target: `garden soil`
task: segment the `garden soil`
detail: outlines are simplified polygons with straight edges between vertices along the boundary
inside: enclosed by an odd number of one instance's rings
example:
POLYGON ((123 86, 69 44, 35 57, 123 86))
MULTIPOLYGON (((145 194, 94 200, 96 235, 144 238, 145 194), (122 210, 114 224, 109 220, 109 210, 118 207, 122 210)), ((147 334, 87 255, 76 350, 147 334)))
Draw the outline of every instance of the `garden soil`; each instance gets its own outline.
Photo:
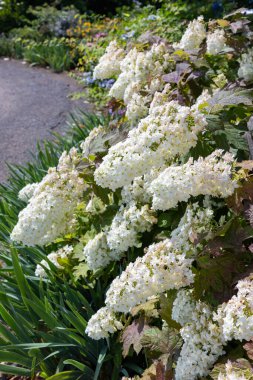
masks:
POLYGON ((69 96, 73 93, 83 90, 75 81, 66 74, 56 74, 47 69, 32 67, 19 61, 0 59, 0 182, 5 182, 8 176, 8 170, 6 163, 22 164, 28 161, 31 157, 30 152, 35 152, 37 142, 46 139, 53 139, 51 132, 59 132, 64 133, 65 125, 67 114, 77 108, 88 111, 92 108, 88 103, 84 103, 84 100, 72 101, 69 96))

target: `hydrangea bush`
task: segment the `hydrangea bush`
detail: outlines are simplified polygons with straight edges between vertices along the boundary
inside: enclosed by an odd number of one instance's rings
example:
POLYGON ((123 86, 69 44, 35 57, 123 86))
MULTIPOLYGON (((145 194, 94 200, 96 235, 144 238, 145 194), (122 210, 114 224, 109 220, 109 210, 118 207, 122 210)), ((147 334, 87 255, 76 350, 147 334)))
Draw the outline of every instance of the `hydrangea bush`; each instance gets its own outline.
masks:
POLYGON ((253 329, 252 258, 253 221, 252 216, 252 127, 252 53, 250 49, 252 33, 250 20, 239 11, 221 20, 205 22, 201 16, 189 24, 179 43, 171 44, 164 40, 152 39, 146 44, 127 44, 124 50, 117 41, 111 42, 94 71, 94 78, 104 80, 112 77, 116 79, 108 94, 115 102, 121 102, 126 111, 124 115, 94 129, 79 147, 63 153, 56 168, 51 168, 41 182, 26 186, 18 196, 26 203, 10 236, 13 244, 47 247, 49 260, 38 263, 35 273, 42 281, 52 281, 49 270, 53 264, 60 273, 66 271, 72 280, 94 289, 90 305, 96 305, 96 291, 101 293, 103 301, 97 311, 89 320, 84 334, 94 340, 106 339, 110 351, 110 342, 117 342, 118 350, 122 350, 117 372, 112 375, 113 379, 177 380, 214 379, 251 379, 253 371, 251 366, 253 329), (128 367, 123 364, 130 359, 135 364, 128 367), (98 288, 101 280, 106 286, 98 288))

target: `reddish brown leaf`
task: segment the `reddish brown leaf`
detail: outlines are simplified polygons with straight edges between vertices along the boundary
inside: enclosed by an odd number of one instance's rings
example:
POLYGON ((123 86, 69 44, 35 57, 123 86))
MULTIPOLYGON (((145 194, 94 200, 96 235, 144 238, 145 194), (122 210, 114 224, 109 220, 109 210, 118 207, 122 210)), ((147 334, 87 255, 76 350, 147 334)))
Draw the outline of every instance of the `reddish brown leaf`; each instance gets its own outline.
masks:
POLYGON ((242 347, 246 350, 247 355, 249 358, 249 359, 253 360, 253 341, 251 341, 247 343, 242 347))
POLYGON ((250 176, 243 182, 242 186, 235 190, 234 194, 231 197, 227 198, 227 203, 228 207, 232 209, 234 212, 239 213, 243 212, 245 209, 245 202, 248 203, 253 203, 253 177, 251 176, 250 176))
POLYGON ((123 355, 125 358, 128 354, 131 346, 133 346, 133 348, 138 355, 142 348, 142 346, 140 342, 144 332, 149 327, 145 322, 145 320, 142 316, 141 318, 134 320, 132 324, 126 327, 126 328, 123 332, 121 340, 123 344, 123 355))

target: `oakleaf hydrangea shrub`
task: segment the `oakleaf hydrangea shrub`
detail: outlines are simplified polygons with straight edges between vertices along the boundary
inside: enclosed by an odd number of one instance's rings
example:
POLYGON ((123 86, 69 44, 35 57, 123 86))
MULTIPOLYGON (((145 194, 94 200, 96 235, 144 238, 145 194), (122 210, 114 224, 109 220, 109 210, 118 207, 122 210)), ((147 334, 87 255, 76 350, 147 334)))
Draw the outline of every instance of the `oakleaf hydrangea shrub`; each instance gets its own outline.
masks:
POLYGON ((12 242, 30 246, 47 246, 49 260, 38 263, 35 273, 44 282, 52 264, 61 272, 71 270, 75 280, 93 289, 95 305, 95 294, 98 290, 104 301, 88 322, 85 334, 95 340, 106 339, 108 346, 116 340, 124 353, 114 379, 159 379, 162 372, 167 379, 184 380, 207 379, 250 379, 252 374, 252 351, 243 349, 253 338, 252 228, 248 210, 252 205, 252 119, 252 79, 253 67, 251 41, 252 37, 251 22, 239 11, 222 20, 205 22, 202 16, 190 22, 179 43, 169 44, 165 39, 143 45, 127 43, 124 49, 117 40, 110 43, 94 71, 94 78, 103 80, 112 78, 116 80, 108 93, 108 97, 123 104, 126 110, 124 115, 94 129, 78 149, 74 148, 63 154, 56 169, 51 167, 41 183, 31 184, 22 189, 18 197, 26 203, 11 234, 12 242), (143 376, 135 371, 136 367, 145 370, 143 376), (129 359, 135 365, 124 367, 129 359), (244 359, 248 366, 240 365, 244 359))

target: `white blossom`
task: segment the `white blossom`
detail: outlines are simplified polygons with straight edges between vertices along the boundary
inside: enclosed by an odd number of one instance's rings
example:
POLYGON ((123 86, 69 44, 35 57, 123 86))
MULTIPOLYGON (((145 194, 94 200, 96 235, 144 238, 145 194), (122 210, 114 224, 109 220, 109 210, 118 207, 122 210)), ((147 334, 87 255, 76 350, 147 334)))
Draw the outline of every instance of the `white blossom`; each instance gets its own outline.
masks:
POLYGON ((174 47, 179 49, 186 50, 193 50, 199 48, 199 47, 202 42, 206 37, 206 30, 204 22, 203 16, 199 16, 198 19, 196 19, 190 22, 179 43, 180 44, 175 44, 174 47))
POLYGON ((108 187, 113 190, 131 183, 133 179, 149 172, 153 168, 159 168, 167 161, 172 159, 177 156, 187 154, 191 147, 196 146, 198 133, 203 130, 206 125, 206 120, 203 114, 196 110, 192 111, 190 107, 180 106, 175 100, 162 105, 151 108, 149 116, 141 120, 137 128, 130 131, 127 139, 111 147, 100 166, 94 173, 94 177, 97 184, 103 187, 108 187))
POLYGON ((221 305, 218 309, 215 318, 220 324, 223 336, 226 341, 231 341, 229 340, 235 339, 240 341, 245 340, 250 340, 253 336, 253 280, 252 276, 239 281, 237 285, 238 293, 231 298, 228 302, 221 305))
POLYGON ((238 366, 237 366, 232 362, 229 359, 228 361, 224 366, 224 370, 218 374, 218 376, 217 380, 248 380, 249 378, 245 372, 248 372, 248 376, 250 374, 251 377, 251 372, 250 370, 246 371, 238 366))
POLYGON ((101 79, 101 80, 105 79, 110 78, 120 73, 120 63, 121 61, 124 57, 125 53, 123 49, 119 47, 116 41, 112 41, 108 46, 105 53, 100 59, 98 64, 95 68, 93 74, 94 79, 101 79))
POLYGON ((135 92, 132 96, 130 101, 128 102, 126 112, 126 116, 131 123, 133 123, 140 119, 144 117, 148 114, 150 99, 148 96, 143 96, 135 92))
POLYGON ((238 72, 238 76, 243 79, 247 82, 249 82, 253 80, 253 48, 250 48, 247 53, 243 53, 239 61, 240 65, 238 72))
POLYGON ((120 253, 126 251, 130 247, 139 246, 139 234, 150 230, 153 224, 157 222, 153 212, 150 210, 148 205, 141 206, 139 209, 135 203, 136 202, 131 202, 126 206, 122 205, 117 213, 114 218, 107 234, 107 239, 108 245, 111 249, 116 251, 120 253))
POLYGON ((106 234, 103 232, 101 232, 88 242, 84 248, 83 253, 85 259, 88 265, 91 270, 96 270, 103 267, 107 266, 110 262, 120 258, 118 252, 112 251, 108 246, 106 234))
POLYGON ((120 68, 121 72, 116 81, 111 88, 109 92, 109 96, 114 97, 117 99, 122 99, 124 98, 124 94, 127 87, 134 79, 134 68, 135 64, 138 54, 137 48, 133 48, 135 49, 130 50, 120 64, 120 68))
POLYGON ((42 246, 53 241, 60 236, 70 232, 74 224, 74 211, 79 201, 81 200, 83 192, 86 186, 82 178, 80 178, 76 166, 79 161, 77 150, 72 148, 69 154, 63 153, 56 168, 50 168, 47 175, 43 179, 37 186, 26 207, 19 214, 18 221, 11 234, 11 239, 17 242, 21 242, 25 245, 32 246, 38 245, 42 246))
POLYGON ((35 275, 39 277, 44 277, 48 276, 44 268, 50 270, 50 265, 49 267, 48 260, 49 261, 54 264, 57 268, 62 269, 65 267, 59 262, 59 260, 66 259, 73 253, 73 247, 69 245, 67 245, 55 252, 51 252, 47 257, 47 262, 46 260, 42 260, 40 264, 38 264, 35 271, 35 275))
POLYGON ((93 315, 89 321, 85 331, 87 335, 93 339, 98 340, 100 339, 109 337, 109 333, 113 333, 118 330, 121 330, 123 327, 122 323, 119 321, 114 312, 107 308, 108 307, 104 307, 100 309, 99 309, 97 313, 93 315))
POLYGON ((194 257, 195 251, 192 235, 196 236, 203 232, 203 228, 209 229, 212 215, 211 211, 204 212, 195 205, 189 206, 179 225, 171 235, 171 239, 167 239, 159 243, 150 245, 143 257, 138 257, 135 262, 129 264, 126 269, 121 275, 114 279, 106 295, 106 305, 113 310, 127 313, 133 307, 148 300, 152 296, 162 293, 167 290, 172 289, 179 289, 192 283, 194 276, 191 270, 192 259, 186 256, 194 257))
POLYGON ((207 53, 210 54, 215 55, 223 51, 226 46, 226 42, 225 33, 223 29, 216 29, 213 33, 209 33, 207 36, 207 53))
MULTIPOLYGON (((187 311, 191 313, 187 315, 183 312, 183 319, 178 319, 187 323, 181 328, 180 333, 184 341, 176 367, 175 374, 175 380, 194 380, 200 377, 208 375, 210 369, 219 357, 224 353, 223 348, 224 342, 222 338, 220 329, 217 323, 214 322, 212 318, 212 312, 208 305, 199 301, 195 303, 194 308, 184 296, 182 299, 182 304, 181 306, 179 297, 174 305, 177 309, 182 310, 184 306, 187 306, 187 311)), ((178 317, 178 311, 173 310, 172 314, 178 317)))
POLYGON ((28 184, 23 188, 19 191, 18 196, 19 199, 27 203, 33 195, 35 191, 38 186, 38 183, 31 183, 33 184, 28 184))
POLYGON ((108 94, 118 99, 123 99, 126 106, 126 115, 132 124, 148 114, 149 106, 156 91, 162 90, 164 86, 162 75, 172 68, 173 64, 169 53, 168 55, 167 46, 163 43, 152 45, 150 50, 139 52, 135 48, 130 51, 121 63, 121 73, 108 94))
POLYGON ((180 289, 177 293, 177 295, 173 303, 172 313, 171 315, 172 319, 176 321, 178 323, 183 326, 191 321, 191 315, 193 314, 195 307, 195 303, 192 296, 192 290, 188 289, 180 289))
POLYGON ((100 233, 90 240, 84 248, 83 253, 86 261, 90 269, 94 270, 105 267, 112 261, 118 261, 130 247, 139 246, 140 242, 139 235, 145 231, 149 231, 154 223, 156 223, 156 219, 154 215, 154 212, 149 209, 148 205, 141 206, 140 208, 133 202, 132 202, 126 206, 122 205, 114 218, 110 227, 108 227, 105 231, 100 233))
POLYGON ((212 154, 205 158, 201 157, 195 162, 191 157, 187 163, 179 166, 170 166, 162 172, 159 175, 150 185, 149 190, 153 197, 153 208, 157 210, 167 210, 171 208, 176 207, 179 202, 184 201, 188 201, 191 196, 208 195, 225 198, 232 194, 237 186, 237 182, 232 177, 232 165, 234 158, 230 153, 225 153, 221 150, 215 150, 212 154))
POLYGON ((151 245, 143 257, 138 257, 134 263, 130 263, 122 274, 114 279, 106 295, 106 304, 111 310, 127 313, 133 307, 148 300, 148 298, 152 296, 170 289, 178 289, 193 283, 193 274, 190 268, 193 259, 187 259, 185 254, 175 249, 171 241, 168 239, 159 243, 151 245))

